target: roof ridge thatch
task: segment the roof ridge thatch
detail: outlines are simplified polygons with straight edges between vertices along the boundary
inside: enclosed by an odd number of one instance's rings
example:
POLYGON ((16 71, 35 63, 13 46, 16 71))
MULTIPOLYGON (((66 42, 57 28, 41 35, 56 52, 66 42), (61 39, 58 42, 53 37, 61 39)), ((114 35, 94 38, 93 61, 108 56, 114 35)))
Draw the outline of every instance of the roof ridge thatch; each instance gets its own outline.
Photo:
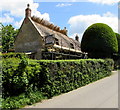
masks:
POLYGON ((48 21, 43 19, 42 17, 42 19, 38 17, 34 16, 32 16, 31 19, 36 22, 50 29, 63 34, 67 36, 67 32, 66 28, 62 29, 61 30, 59 26, 56 26, 48 21))

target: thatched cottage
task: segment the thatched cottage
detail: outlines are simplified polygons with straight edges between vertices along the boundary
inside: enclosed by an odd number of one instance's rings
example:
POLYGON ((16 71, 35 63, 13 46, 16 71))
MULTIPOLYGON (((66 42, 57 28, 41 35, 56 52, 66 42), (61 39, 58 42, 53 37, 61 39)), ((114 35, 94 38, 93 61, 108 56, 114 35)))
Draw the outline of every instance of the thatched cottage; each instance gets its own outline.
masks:
POLYGON ((67 36, 67 30, 66 28, 62 29, 59 28, 61 27, 56 26, 49 22, 40 18, 34 17, 36 16, 31 17, 31 8, 30 10, 29 5, 28 3, 27 8, 25 11, 25 17, 23 22, 20 28, 20 30, 17 37, 15 41, 15 52, 23 52, 27 54, 30 54, 32 58, 39 59, 43 58, 42 57, 42 52, 45 52, 46 48, 48 52, 56 52, 58 53, 62 51, 64 52, 75 53, 81 53, 80 49, 80 45, 79 38, 76 34, 75 40, 67 36))

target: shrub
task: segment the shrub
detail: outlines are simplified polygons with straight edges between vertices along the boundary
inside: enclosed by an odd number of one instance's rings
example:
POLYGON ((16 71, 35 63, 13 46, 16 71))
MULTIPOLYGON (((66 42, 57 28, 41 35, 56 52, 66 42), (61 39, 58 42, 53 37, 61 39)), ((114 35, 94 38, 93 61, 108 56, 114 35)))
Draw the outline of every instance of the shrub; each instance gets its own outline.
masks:
POLYGON ((3 80, 2 84, 3 88, 3 97, 6 96, 18 95, 22 91, 26 88, 22 86, 24 81, 23 80, 25 77, 22 72, 23 72, 25 67, 26 67, 24 59, 20 60, 22 59, 14 58, 10 58, 8 59, 4 59, 2 63, 3 63, 2 65, 3 75, 2 80, 3 80))
POLYGON ((26 105, 30 105, 36 102, 40 102, 42 100, 47 98, 45 97, 44 97, 42 93, 39 91, 33 91, 35 92, 30 92, 27 94, 24 93, 19 95, 20 96, 13 97, 9 97, 4 100, 3 98, 1 109, 2 108, 12 109, 10 108, 14 109, 18 109, 24 107, 26 105))
POLYGON ((24 57, 27 58, 28 56, 26 54, 22 53, 14 53, 10 52, 12 53, 2 53, 2 57, 5 58, 20 58, 24 57))
POLYGON ((96 59, 86 59, 81 60, 68 60, 62 61, 64 60, 54 61, 38 61, 42 67, 42 73, 44 76, 44 83, 42 89, 43 93, 44 91, 48 97, 52 97, 52 96, 67 92, 72 90, 90 83, 94 81, 98 80, 102 78, 110 75, 113 67, 113 61, 109 59, 104 60, 100 59, 96 60, 96 59))
POLYGON ((81 43, 81 50, 84 52, 88 52, 89 56, 91 57, 98 58, 102 58, 111 57, 112 54, 118 52, 118 45, 117 40, 115 34, 111 28, 111 27, 108 26, 108 25, 101 23, 96 23, 87 28, 83 35, 83 37, 81 43))
POLYGON ((114 68, 115 70, 120 69, 120 34, 116 33, 115 32, 118 43, 118 53, 113 54, 112 58, 114 61, 114 68))
POLYGON ((10 59, 4 59, 3 64, 3 97, 4 99, 2 108, 11 108, 20 107, 20 105, 19 104, 21 103, 21 105, 30 104, 37 102, 37 101, 41 100, 41 95, 37 98, 36 96, 38 92, 47 97, 49 98, 56 95, 67 92, 95 81, 107 76, 111 75, 111 72, 113 68, 113 60, 109 59, 104 60, 100 59, 91 59, 71 60, 40 60, 42 61, 37 60, 26 60, 28 61, 27 63, 25 59, 12 58, 8 58, 10 59), (20 94, 25 94, 23 99, 19 98, 20 94), (34 94, 29 96, 31 97, 26 97, 30 94, 34 94), (18 96, 18 99, 13 97, 18 96), (19 100, 23 100, 23 104, 21 101, 19 100), (19 102, 21 102, 20 103, 16 103, 19 102), (17 104, 19 105, 14 105, 17 104), (31 99, 31 103, 30 102, 31 99))
POLYGON ((20 94, 21 93, 26 92, 31 85, 32 85, 34 89, 35 88, 35 84, 39 82, 40 81, 36 79, 39 78, 41 67, 38 63, 35 63, 29 62, 29 66, 28 64, 28 60, 24 58, 18 59, 20 58, 10 58, 8 59, 4 59, 3 62, 3 79, 2 77, 3 81, 2 85, 3 87, 3 97, 5 98, 9 96, 15 96, 20 94))

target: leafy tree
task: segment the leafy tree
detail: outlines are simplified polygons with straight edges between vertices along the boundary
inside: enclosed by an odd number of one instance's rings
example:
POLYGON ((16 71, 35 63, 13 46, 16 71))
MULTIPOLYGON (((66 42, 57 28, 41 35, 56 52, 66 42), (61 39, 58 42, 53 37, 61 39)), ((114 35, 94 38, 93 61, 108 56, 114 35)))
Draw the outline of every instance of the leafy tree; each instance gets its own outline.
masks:
POLYGON ((120 34, 116 33, 115 32, 118 42, 118 54, 120 54, 120 34))
POLYGON ((17 36, 18 30, 19 29, 13 29, 15 28, 11 25, 9 25, 5 26, 1 24, 1 30, 0 35, 2 39, 2 52, 8 52, 10 48, 11 49, 14 49, 14 45, 15 37, 17 36))
POLYGON ((111 57, 112 54, 118 52, 118 44, 116 36, 112 29, 112 28, 105 24, 101 23, 96 23, 87 28, 83 35, 83 37, 81 43, 81 49, 83 52, 87 52, 90 58, 91 57, 98 58, 102 58, 111 57))

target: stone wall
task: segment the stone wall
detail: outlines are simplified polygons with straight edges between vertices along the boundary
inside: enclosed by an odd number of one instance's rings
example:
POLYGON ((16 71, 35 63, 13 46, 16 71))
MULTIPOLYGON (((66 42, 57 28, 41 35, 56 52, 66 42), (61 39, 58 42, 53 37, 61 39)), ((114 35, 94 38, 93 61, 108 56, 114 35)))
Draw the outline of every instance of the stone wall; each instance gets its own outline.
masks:
MULTIPOLYGON (((24 53, 31 52, 38 52, 39 50, 39 54, 40 54, 40 51, 43 46, 43 43, 42 38, 39 33, 36 29, 32 23, 29 18, 25 18, 21 27, 18 35, 15 42, 15 52, 26 52, 24 53)), ((41 55, 38 55, 37 54, 37 59, 41 59, 40 58, 41 55)))

